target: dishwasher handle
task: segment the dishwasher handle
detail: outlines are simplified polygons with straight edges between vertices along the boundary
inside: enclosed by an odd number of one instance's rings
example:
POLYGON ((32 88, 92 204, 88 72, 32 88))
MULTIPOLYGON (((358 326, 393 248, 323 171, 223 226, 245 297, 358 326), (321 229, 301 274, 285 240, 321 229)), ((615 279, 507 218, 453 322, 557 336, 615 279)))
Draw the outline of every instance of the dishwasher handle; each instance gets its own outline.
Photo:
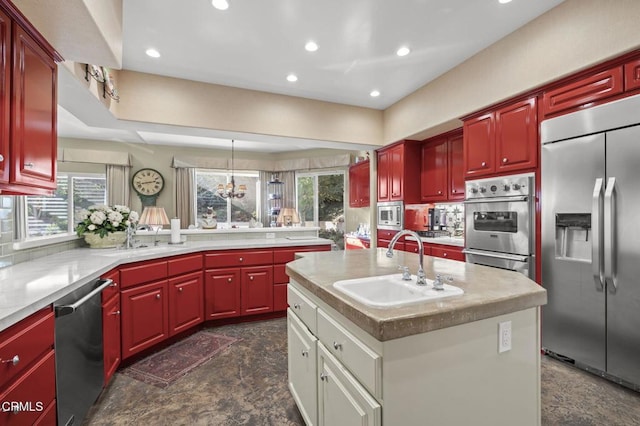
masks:
POLYGON ((56 306, 55 309, 55 317, 59 317, 67 315, 75 312, 77 308, 90 299, 96 295, 101 293, 105 288, 110 286, 114 282, 110 279, 103 279, 98 281, 98 287, 97 287, 85 296, 80 299, 73 304, 56 306))

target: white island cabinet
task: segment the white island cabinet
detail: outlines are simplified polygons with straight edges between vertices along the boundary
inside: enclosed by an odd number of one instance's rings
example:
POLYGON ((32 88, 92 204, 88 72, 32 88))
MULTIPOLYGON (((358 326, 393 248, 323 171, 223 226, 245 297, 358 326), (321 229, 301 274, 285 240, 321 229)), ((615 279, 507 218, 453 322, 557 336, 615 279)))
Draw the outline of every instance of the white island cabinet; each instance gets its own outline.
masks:
MULTIPOLYGON (((287 270, 291 278, 288 291, 289 387, 307 425, 404 425, 540 425, 540 400, 539 305, 546 303, 546 292, 523 276, 505 271, 441 259, 425 258, 426 275, 445 269, 451 273, 455 283, 465 290, 464 295, 438 301, 386 309, 375 309, 359 303, 336 290, 331 284, 344 272, 347 278, 358 277, 358 267, 369 273, 379 267, 381 275, 397 265, 374 254, 311 254, 289 264, 287 270), (510 348, 504 352, 499 346, 499 324, 510 325, 510 348), (335 267, 337 260, 348 263, 343 267, 335 267)), ((411 266, 414 255, 406 254, 404 261, 411 266)))

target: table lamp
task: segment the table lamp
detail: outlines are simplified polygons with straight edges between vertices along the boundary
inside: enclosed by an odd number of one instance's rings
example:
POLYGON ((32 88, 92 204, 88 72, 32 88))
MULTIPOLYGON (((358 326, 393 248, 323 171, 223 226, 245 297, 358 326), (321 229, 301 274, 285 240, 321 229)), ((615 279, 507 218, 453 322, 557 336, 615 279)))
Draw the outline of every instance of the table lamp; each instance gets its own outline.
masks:
POLYGON ((158 242, 157 236, 160 229, 162 229, 163 225, 169 225, 170 223, 168 217, 164 208, 160 207, 150 206, 146 206, 143 211, 141 215, 138 223, 142 225, 148 225, 151 229, 151 230, 156 232, 156 237, 154 243, 157 247, 159 240, 158 242))
POLYGON ((300 224, 300 218, 296 209, 292 208, 283 208, 280 212, 277 219, 277 224, 287 226, 291 226, 294 224, 300 224))

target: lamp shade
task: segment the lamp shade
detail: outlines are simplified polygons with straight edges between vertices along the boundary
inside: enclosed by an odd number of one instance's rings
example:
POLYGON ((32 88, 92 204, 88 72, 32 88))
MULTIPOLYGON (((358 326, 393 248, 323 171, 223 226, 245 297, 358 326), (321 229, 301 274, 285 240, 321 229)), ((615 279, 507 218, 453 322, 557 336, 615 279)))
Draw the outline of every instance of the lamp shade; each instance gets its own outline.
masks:
POLYGON ((139 220, 139 224, 162 227, 164 225, 169 225, 170 222, 164 208, 160 207, 146 206, 141 215, 139 220))
POLYGON ((296 209, 292 208, 284 208, 281 209, 277 219, 277 223, 285 226, 289 226, 300 223, 299 215, 296 209))

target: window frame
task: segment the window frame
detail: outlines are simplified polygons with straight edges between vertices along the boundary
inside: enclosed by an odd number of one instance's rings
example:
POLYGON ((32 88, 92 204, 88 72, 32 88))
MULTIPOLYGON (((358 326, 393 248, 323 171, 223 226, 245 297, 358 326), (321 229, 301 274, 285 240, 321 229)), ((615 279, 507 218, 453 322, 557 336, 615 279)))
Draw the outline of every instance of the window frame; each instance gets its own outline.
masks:
MULTIPOLYGON (((313 226, 319 227, 319 209, 318 186, 318 176, 335 175, 342 175, 343 179, 343 191, 347 192, 345 186, 347 184, 346 179, 347 171, 343 169, 325 169, 313 171, 297 172, 295 174, 295 200, 296 210, 300 211, 298 203, 299 199, 299 195, 298 188, 299 188, 298 181, 299 177, 313 177, 313 183, 314 204, 313 208, 313 226)), ((346 214, 346 196, 343 196, 343 214, 346 214)), ((308 226, 309 222, 306 220, 304 224, 308 226)))
MULTIPOLYGON (((194 223, 199 227, 198 204, 198 173, 207 173, 221 175, 225 175, 226 179, 225 184, 230 182, 232 176, 237 179, 239 177, 247 177, 256 178, 256 204, 255 209, 257 218, 255 220, 260 220, 261 215, 262 201, 261 203, 263 189, 261 184, 259 171, 255 170, 234 171, 233 174, 230 170, 222 169, 195 168, 195 179, 193 191, 194 198, 193 201, 194 223)), ((232 213, 232 198, 226 198, 226 208, 227 220, 223 222, 217 220, 218 225, 223 225, 226 227, 230 227, 244 225, 248 225, 249 221, 245 222, 239 221, 231 221, 232 213)))

